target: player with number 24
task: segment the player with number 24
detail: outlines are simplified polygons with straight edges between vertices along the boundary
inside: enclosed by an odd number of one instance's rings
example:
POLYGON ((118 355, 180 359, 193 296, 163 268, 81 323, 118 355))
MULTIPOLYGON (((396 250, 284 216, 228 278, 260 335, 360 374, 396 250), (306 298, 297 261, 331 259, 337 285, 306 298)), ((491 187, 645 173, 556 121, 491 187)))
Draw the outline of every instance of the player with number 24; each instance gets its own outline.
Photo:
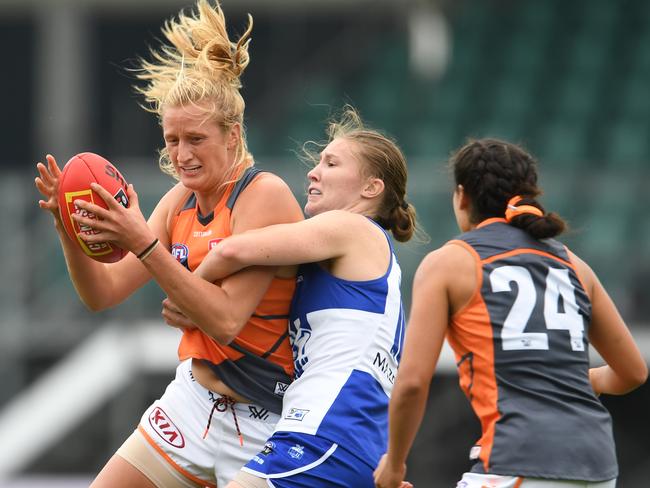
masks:
POLYGON ((389 446, 374 475, 377 488, 396 488, 404 477, 406 458, 424 413, 429 387, 445 336, 455 353, 461 386, 481 424, 482 435, 469 451, 471 466, 457 486, 467 488, 491 487, 496 488, 613 488, 619 476, 610 414, 598 399, 600 394, 624 395, 647 380, 648 368, 618 310, 591 268, 555 238, 567 225, 558 215, 546 212, 537 199, 542 192, 537 183, 537 161, 519 146, 503 141, 486 139, 471 141, 451 156, 450 164, 455 180, 453 207, 461 235, 423 258, 414 278, 411 310, 402 358, 389 408, 389 446), (589 359, 590 342, 607 364, 592 368, 589 359))

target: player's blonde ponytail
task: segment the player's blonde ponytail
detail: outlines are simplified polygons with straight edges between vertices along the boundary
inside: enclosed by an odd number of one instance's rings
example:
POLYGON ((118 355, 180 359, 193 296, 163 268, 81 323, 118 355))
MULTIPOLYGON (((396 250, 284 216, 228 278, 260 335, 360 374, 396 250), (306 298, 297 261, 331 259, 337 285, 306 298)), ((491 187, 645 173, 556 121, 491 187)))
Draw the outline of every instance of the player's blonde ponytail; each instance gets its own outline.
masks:
MULTIPOLYGON (((242 85, 240 79, 249 62, 249 46, 253 24, 252 18, 249 14, 247 28, 236 43, 231 41, 228 35, 225 16, 218 2, 213 6, 206 0, 198 0, 195 12, 181 12, 178 17, 167 21, 161 31, 168 43, 155 50, 151 50, 151 60, 140 60, 140 67, 136 73, 137 78, 145 82, 145 86, 135 86, 136 91, 144 96, 145 102, 144 108, 162 117, 166 107, 193 105, 199 104, 206 109, 206 118, 212 119, 227 131, 236 123, 242 126, 233 173, 240 167, 252 165, 252 158, 248 151, 243 125, 244 101, 240 91, 242 85)), ((162 171, 178 177, 164 148, 161 152, 160 164, 162 171)))

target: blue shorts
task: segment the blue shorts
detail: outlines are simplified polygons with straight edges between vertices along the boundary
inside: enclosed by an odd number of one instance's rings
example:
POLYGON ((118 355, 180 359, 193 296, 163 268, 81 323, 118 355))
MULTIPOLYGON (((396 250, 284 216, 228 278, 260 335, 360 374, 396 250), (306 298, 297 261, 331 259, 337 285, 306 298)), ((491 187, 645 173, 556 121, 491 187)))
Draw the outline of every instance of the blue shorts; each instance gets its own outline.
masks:
POLYGON ((330 488, 334 487, 347 488, 374 488, 373 472, 375 468, 354 454, 335 443, 313 435, 291 432, 276 432, 268 441, 263 449, 241 469, 253 475, 267 479, 269 486, 277 488, 330 488))

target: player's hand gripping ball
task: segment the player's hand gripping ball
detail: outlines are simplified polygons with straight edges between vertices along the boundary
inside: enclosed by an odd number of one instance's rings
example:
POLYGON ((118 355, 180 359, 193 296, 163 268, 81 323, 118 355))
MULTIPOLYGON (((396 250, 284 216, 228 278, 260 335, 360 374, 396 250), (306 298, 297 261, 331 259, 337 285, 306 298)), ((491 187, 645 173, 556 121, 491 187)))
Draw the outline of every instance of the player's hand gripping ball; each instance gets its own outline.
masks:
POLYGON ((74 155, 66 164, 62 172, 59 184, 58 200, 61 217, 67 234, 71 240, 79 245, 86 255, 100 262, 111 263, 121 260, 128 252, 108 242, 89 244, 80 239, 79 234, 94 234, 94 230, 86 226, 81 226, 72 219, 71 215, 77 213, 90 218, 96 218, 94 214, 88 212, 74 205, 74 200, 85 200, 108 209, 107 205, 101 197, 89 187, 92 182, 96 182, 112 194, 117 201, 125 207, 129 206, 127 194, 127 182, 114 165, 99 155, 89 152, 74 155))

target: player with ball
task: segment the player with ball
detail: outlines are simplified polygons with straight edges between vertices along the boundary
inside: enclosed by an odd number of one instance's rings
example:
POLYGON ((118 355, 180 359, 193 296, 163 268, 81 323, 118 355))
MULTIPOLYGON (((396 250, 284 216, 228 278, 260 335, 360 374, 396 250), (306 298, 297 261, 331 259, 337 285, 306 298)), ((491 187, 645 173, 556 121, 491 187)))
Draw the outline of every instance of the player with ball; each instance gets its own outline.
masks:
POLYGON ((43 197, 38 205, 52 213, 72 282, 82 301, 92 310, 102 310, 120 303, 153 277, 195 327, 183 329, 176 377, 159 400, 155 401, 143 415, 140 424, 94 480, 92 487, 177 487, 222 486, 264 445, 280 415, 283 393, 293 377, 292 353, 287 336, 287 316, 295 285, 293 271, 277 267, 250 268, 222 280, 218 287, 192 274, 209 250, 225 237, 259 227, 302 220, 302 211, 287 185, 277 176, 257 170, 246 144, 243 125, 244 101, 240 93, 240 78, 249 61, 248 48, 253 20, 238 41, 230 41, 221 7, 199 0, 195 12, 181 13, 162 29, 168 43, 154 54, 152 61, 143 60, 137 77, 145 83, 138 89, 161 122, 165 144, 160 157, 161 169, 179 181, 159 202, 147 222, 139 209, 137 195, 132 186, 123 186, 125 199, 106 189, 105 179, 94 155, 89 157, 92 175, 79 176, 81 162, 71 162, 64 176, 53 156, 47 155, 47 164, 38 163, 36 185, 43 197), (80 190, 71 188, 75 176, 82 179, 80 190), (121 249, 103 247, 108 242, 121 249))

